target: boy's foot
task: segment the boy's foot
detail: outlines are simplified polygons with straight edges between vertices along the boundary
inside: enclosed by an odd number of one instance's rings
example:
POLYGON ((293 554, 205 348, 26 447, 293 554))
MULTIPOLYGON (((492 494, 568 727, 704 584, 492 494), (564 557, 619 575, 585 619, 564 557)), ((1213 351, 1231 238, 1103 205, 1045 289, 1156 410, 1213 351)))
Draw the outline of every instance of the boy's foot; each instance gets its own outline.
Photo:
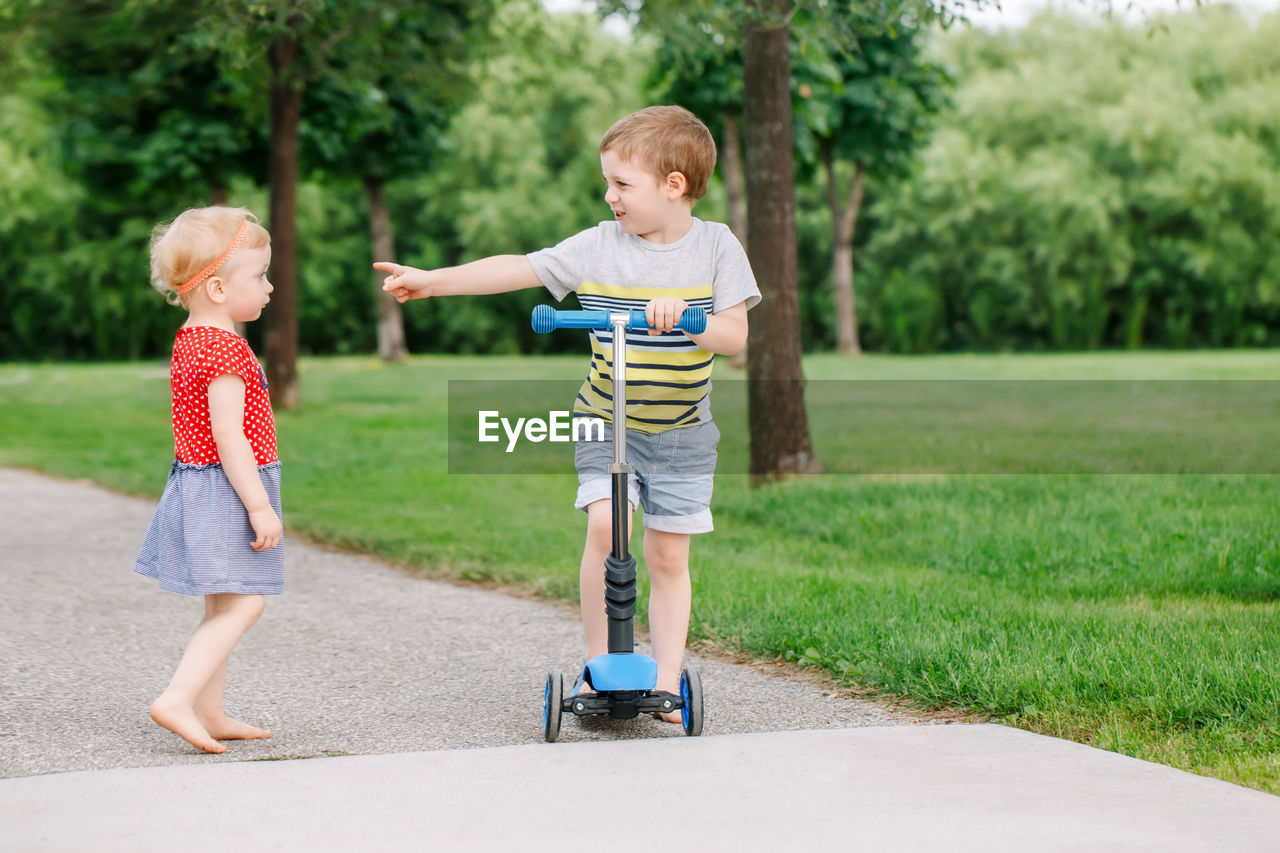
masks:
POLYGON ((271 737, 271 733, 223 715, 219 718, 204 721, 204 727, 210 736, 216 740, 262 739, 271 737))
MULTIPOLYGON (((676 711, 667 713, 657 712, 653 714, 653 719, 663 722, 678 724, 682 725, 683 723, 681 711, 676 711)), ((673 694, 677 697, 680 695, 679 687, 665 687, 660 685, 657 689, 673 694)))
POLYGON ((163 696, 154 702, 150 708, 150 718, 162 727, 171 731, 202 751, 218 754, 226 751, 226 747, 216 742, 202 725, 196 716, 193 709, 166 701, 163 696))
POLYGON ((586 671, 584 667, 582 674, 577 677, 571 689, 570 696, 589 695, 593 695, 595 691, 586 681, 586 671))

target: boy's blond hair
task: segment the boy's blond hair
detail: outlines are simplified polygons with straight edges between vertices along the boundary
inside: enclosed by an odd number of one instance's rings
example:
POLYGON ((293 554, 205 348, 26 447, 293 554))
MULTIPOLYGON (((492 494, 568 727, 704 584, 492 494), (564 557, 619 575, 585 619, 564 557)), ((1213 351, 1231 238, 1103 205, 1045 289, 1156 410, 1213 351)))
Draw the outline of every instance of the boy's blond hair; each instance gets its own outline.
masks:
POLYGON ((679 106, 652 106, 633 113, 617 121, 605 134, 600 145, 600 154, 612 150, 622 159, 642 165, 654 173, 660 181, 673 171, 682 172, 687 182, 685 197, 696 200, 703 196, 716 162, 716 148, 714 139, 704 123, 688 110, 679 106))
POLYGON ((158 225, 153 231, 150 248, 151 285, 171 303, 188 307, 190 293, 179 295, 176 289, 227 250, 241 224, 247 220, 251 223, 239 249, 261 249, 269 245, 270 237, 253 213, 244 207, 214 206, 186 210, 170 223, 158 225))

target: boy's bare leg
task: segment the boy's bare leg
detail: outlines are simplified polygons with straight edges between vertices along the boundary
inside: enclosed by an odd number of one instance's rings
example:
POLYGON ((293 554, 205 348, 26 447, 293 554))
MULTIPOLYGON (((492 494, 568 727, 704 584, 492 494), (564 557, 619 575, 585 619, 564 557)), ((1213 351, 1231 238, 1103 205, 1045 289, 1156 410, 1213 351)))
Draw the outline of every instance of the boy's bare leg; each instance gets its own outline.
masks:
POLYGON ((224 667, 228 656, 237 641, 260 616, 264 606, 264 598, 260 595, 221 594, 205 596, 206 614, 193 635, 168 687, 151 706, 150 715, 156 723, 178 735, 204 752, 223 753, 226 748, 214 740, 195 713, 196 700, 220 668, 224 667))
MULTIPOLYGON (((651 583, 649 614, 650 635, 658 668, 657 689, 679 693, 679 679, 687 636, 691 604, 691 584, 689 566, 690 536, 647 528, 644 539, 644 552, 651 583)), ((659 715, 668 722, 680 722, 680 713, 659 715)))
MULTIPOLYGON (((608 631, 604 605, 605 584, 604 579, 604 559, 612 551, 612 519, 610 498, 592 502, 586 507, 588 519, 587 537, 580 569, 580 606, 587 650, 587 660, 608 653, 608 631)), ((628 538, 630 536, 632 525, 629 513, 628 520, 628 538)))

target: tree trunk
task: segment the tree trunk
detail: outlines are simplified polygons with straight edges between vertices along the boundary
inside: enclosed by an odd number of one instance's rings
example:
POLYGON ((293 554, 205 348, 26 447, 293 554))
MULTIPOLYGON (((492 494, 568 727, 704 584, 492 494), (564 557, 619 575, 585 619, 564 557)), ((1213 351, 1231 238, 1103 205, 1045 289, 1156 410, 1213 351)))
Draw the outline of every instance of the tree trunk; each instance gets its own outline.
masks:
POLYGON ((722 115, 722 124, 724 129, 721 164, 726 193, 727 211, 730 228, 745 248, 748 246, 748 230, 746 197, 744 184, 739 117, 733 112, 726 109, 722 115))
POLYGON ((832 145, 823 145, 822 156, 827 178, 827 193, 833 228, 832 257, 832 279, 838 350, 841 354, 856 356, 862 354, 857 331, 856 300, 853 284, 853 238, 863 196, 864 180, 864 166, 856 164, 848 205, 841 209, 832 145))
POLYGON ((752 20, 747 24, 744 51, 744 112, 750 260, 764 298, 749 327, 748 392, 750 439, 750 471, 753 485, 767 479, 815 471, 818 467, 812 451, 804 402, 800 338, 789 51, 789 0, 759 0, 751 4, 752 20))
POLYGON ((270 108, 271 116, 269 172, 270 194, 270 222, 273 254, 271 278, 274 288, 267 314, 267 324, 265 349, 271 402, 276 409, 291 409, 300 403, 297 367, 298 344, 296 236, 296 198, 298 171, 297 133, 300 115, 301 91, 293 73, 297 53, 297 40, 291 36, 282 36, 270 46, 270 108))
MULTIPOLYGON (((722 112, 723 137, 721 169, 726 191, 729 226, 742 245, 747 249, 747 211, 743 173, 739 115, 727 109, 722 112)), ((744 347, 740 352, 730 358, 730 367, 740 370, 746 368, 748 347, 744 347)))
MULTIPOLYGON (((388 362, 402 362, 408 355, 406 344, 401 306, 392 295, 381 289, 386 273, 375 270, 372 275, 377 313, 377 344, 379 357, 388 362)), ((384 195, 385 180, 380 176, 367 175, 364 180, 369 207, 373 261, 394 259, 394 243, 393 230, 384 195)))

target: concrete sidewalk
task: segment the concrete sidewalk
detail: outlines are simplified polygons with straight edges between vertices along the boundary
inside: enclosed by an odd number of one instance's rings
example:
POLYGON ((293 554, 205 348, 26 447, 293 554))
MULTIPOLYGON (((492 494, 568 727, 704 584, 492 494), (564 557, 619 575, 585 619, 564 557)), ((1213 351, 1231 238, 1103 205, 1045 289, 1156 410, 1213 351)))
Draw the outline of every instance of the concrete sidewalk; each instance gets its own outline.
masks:
POLYGON ((0 781, 0 847, 16 851, 149 851, 560 850, 598 845, 611 850, 653 849, 758 851, 855 849, 1023 851, 1065 850, 1274 851, 1280 843, 1280 798, 1105 752, 996 725, 912 726, 524 746, 303 760, 78 772, 0 781))

